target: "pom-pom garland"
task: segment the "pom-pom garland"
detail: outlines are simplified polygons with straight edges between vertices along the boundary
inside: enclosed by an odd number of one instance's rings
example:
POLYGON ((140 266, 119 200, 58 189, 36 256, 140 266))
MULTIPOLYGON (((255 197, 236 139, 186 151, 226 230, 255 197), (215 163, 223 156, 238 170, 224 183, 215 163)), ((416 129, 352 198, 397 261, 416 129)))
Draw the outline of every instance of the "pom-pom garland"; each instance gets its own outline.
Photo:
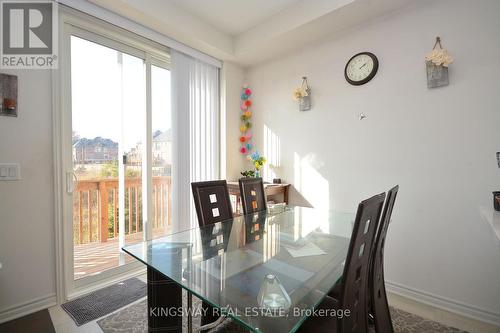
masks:
POLYGON ((250 153, 254 145, 251 142, 252 138, 252 134, 250 130, 252 126, 251 120, 252 116, 252 112, 249 108, 253 105, 250 97, 252 93, 251 89, 249 89, 248 84, 244 84, 242 88, 241 97, 241 103, 240 107, 242 112, 240 118, 241 122, 239 130, 241 134, 239 138, 240 144, 240 153, 246 155, 250 153))

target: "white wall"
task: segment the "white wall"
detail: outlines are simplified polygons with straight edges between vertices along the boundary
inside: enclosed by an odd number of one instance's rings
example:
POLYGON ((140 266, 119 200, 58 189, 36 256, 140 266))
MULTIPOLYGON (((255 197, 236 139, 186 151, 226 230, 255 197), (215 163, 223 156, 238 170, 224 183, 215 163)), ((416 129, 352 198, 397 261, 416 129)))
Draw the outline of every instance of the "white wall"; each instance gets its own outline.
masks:
POLYGON ((225 164, 221 167, 226 169, 222 174, 223 178, 230 180, 235 180, 241 177, 240 173, 244 168, 245 159, 239 152, 240 145, 239 140, 240 133, 239 130, 240 117, 241 113, 240 107, 241 101, 240 99, 242 86, 244 79, 244 71, 242 67, 234 63, 229 62, 225 62, 222 69, 221 93, 226 103, 225 107, 226 119, 226 128, 221 130, 225 132, 225 142, 226 158, 225 164))
POLYGON ((18 118, 0 117, 0 162, 13 162, 20 163, 22 180, 13 182, 0 182, 0 261, 4 265, 0 272, 0 318, 18 305, 36 300, 46 304, 54 301, 55 287, 54 208, 53 182, 52 111, 51 72, 44 70, 25 70, 9 71, 1 70, 2 73, 18 75, 18 106, 19 114, 18 118))
POLYGON ((500 172, 495 163, 495 152, 500 150, 500 18, 500 2, 496 0, 425 0, 345 32, 336 38, 305 47, 300 51, 285 58, 250 68, 247 74, 254 93, 255 126, 254 131, 258 146, 263 147, 264 125, 280 138, 281 167, 279 176, 293 183, 307 200, 319 207, 353 211, 360 200, 400 183, 400 190, 386 246, 386 279, 408 291, 413 290, 473 315, 500 323, 500 246, 489 225, 479 214, 479 206, 492 207, 491 191, 500 189, 500 172), (450 68, 450 85, 443 88, 427 90, 424 56, 432 47, 438 34, 456 61, 450 68), (348 58, 361 51, 372 51, 379 57, 380 68, 376 77, 366 85, 358 87, 349 85, 342 75, 348 58), (299 85, 303 75, 307 76, 312 90, 313 110, 301 113, 291 98, 292 89, 299 85), (357 120, 361 111, 369 117, 362 121, 357 120))

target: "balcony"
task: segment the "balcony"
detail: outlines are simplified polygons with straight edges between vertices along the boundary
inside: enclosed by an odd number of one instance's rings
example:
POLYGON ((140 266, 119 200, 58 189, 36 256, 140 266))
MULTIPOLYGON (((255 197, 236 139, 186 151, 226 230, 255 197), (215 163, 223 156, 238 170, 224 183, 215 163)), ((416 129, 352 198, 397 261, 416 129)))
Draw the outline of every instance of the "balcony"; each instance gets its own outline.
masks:
MULTIPOLYGON (((74 273, 75 279, 98 274, 105 270, 119 265, 119 247, 118 243, 119 227, 119 211, 118 178, 113 178, 82 180, 77 182, 73 198, 73 231, 74 253, 74 273)), ((125 182, 125 244, 131 244, 142 240, 143 227, 142 210, 142 183, 140 178, 127 178, 125 182)), ((170 232, 172 223, 170 206, 171 200, 171 176, 155 176, 153 180, 153 237, 157 237, 170 232)), ((133 261, 130 257, 126 256, 126 262, 133 261)))

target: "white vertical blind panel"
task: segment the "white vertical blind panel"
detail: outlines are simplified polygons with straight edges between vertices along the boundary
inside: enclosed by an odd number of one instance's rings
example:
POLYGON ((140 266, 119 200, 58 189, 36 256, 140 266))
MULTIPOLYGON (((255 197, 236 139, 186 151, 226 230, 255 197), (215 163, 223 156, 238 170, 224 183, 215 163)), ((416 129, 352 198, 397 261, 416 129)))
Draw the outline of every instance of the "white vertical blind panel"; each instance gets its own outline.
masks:
POLYGON ((173 205, 179 211, 173 214, 174 232, 195 227, 197 223, 191 191, 190 183, 196 181, 202 181, 218 179, 219 175, 219 125, 219 71, 217 67, 205 63, 179 52, 172 50, 171 56, 172 60, 172 91, 174 122, 173 130, 174 150, 173 157, 174 161, 173 180, 173 205))

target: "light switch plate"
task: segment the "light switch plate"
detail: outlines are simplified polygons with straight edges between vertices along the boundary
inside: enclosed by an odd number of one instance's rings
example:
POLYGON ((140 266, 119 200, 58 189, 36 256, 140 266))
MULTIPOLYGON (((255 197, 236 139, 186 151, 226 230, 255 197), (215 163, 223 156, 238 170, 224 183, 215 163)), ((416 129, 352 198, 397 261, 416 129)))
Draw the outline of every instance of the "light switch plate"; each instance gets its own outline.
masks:
POLYGON ((20 170, 20 165, 17 163, 0 163, 0 181, 12 181, 19 180, 21 179, 20 170))

